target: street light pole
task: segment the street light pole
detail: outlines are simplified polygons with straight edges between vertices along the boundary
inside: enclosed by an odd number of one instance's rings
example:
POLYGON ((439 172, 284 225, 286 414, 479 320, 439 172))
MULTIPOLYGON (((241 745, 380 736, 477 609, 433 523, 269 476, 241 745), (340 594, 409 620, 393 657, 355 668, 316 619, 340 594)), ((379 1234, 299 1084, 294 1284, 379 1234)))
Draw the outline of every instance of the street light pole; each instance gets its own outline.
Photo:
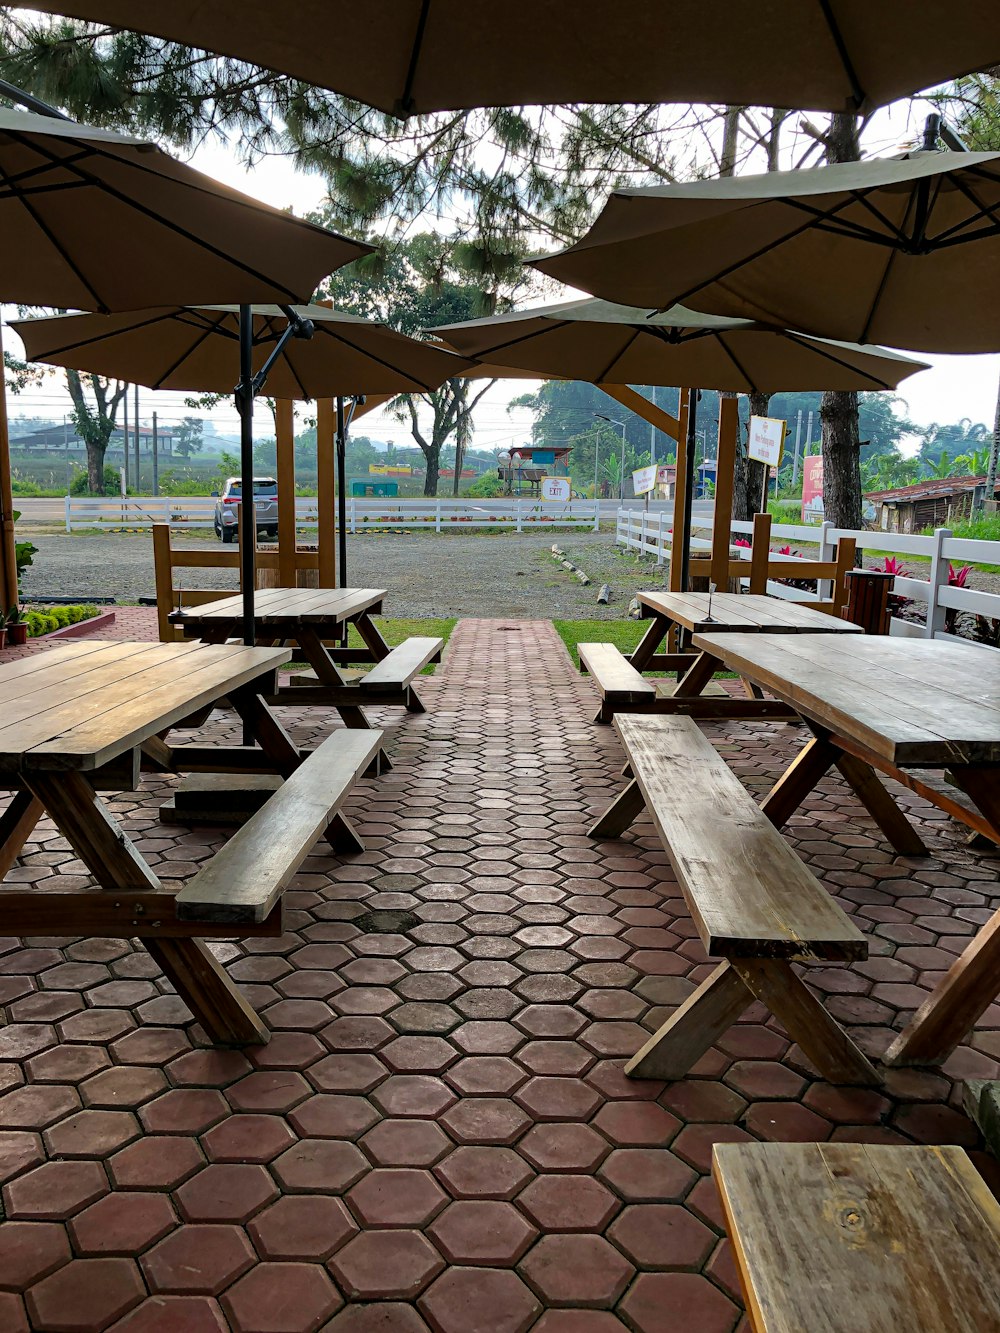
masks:
POLYGON ((626 437, 627 423, 602 414, 594 413, 595 417, 620 428, 622 432, 622 444, 620 474, 620 501, 624 501, 624 479, 626 444, 626 437))

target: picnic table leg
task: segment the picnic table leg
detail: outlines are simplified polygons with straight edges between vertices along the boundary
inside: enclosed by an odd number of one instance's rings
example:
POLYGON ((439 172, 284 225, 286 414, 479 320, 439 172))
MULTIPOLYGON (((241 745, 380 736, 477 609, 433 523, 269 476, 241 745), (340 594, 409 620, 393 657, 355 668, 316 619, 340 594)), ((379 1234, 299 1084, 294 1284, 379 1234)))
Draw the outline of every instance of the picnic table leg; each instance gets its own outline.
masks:
MULTIPOLYGON (((330 687, 349 688, 341 673, 327 651, 318 633, 310 628, 302 627, 299 632, 299 643, 305 657, 315 672, 319 684, 330 687)), ((339 704, 335 706, 346 726, 352 729, 371 729, 371 724, 360 706, 352 704, 339 704)), ((380 750, 366 776, 376 776, 390 770, 392 766, 388 756, 380 750)))
POLYGON ((14 865, 24 846, 44 812, 41 802, 28 790, 22 788, 15 792, 8 808, 0 817, 0 880, 2 880, 14 865))
POLYGON ((693 658, 691 664, 684 673, 678 673, 678 683, 673 697, 699 696, 718 671, 720 666, 718 660, 707 653, 703 652, 693 658))
MULTIPOLYGON (((389 654, 391 650, 378 627, 366 612, 353 622, 363 640, 377 662, 384 660, 389 654)), ((406 689, 404 706, 409 713, 425 713, 426 708, 412 683, 406 689)))
POLYGON ((593 826, 588 831, 588 836, 600 839, 616 838, 629 827, 645 806, 645 801, 637 783, 633 778, 593 826))
POLYGON ((840 753, 824 736, 813 736, 801 750, 773 787, 763 802, 761 808, 777 829, 781 828, 831 767, 837 762, 840 753))
POLYGON ((979 931, 928 998, 920 1007, 904 1030, 889 1047, 884 1058, 887 1065, 941 1064, 973 1027, 976 1021, 995 999, 1000 988, 1000 911, 997 911, 979 931))
POLYGON ((640 672, 648 669, 650 662, 658 647, 662 644, 672 624, 668 618, 660 614, 654 615, 648 628, 639 643, 628 659, 633 667, 640 672))
MULTIPOLYGON (((81 773, 73 770, 55 773, 33 773, 24 777, 25 784, 52 818, 104 891, 160 891, 161 883, 81 773)), ((162 968, 198 1022, 213 1039, 239 1045, 266 1042, 270 1034, 203 941, 193 938, 167 939, 138 936, 162 968)))
POLYGON ((252 732, 264 754, 282 777, 288 777, 302 763, 303 755, 278 718, 253 686, 245 686, 231 692, 229 697, 233 707, 243 721, 247 730, 252 732))
POLYGON ((909 856, 928 856, 928 850, 917 832, 885 787, 872 767, 855 756, 841 752, 837 760, 837 767, 897 853, 909 856))

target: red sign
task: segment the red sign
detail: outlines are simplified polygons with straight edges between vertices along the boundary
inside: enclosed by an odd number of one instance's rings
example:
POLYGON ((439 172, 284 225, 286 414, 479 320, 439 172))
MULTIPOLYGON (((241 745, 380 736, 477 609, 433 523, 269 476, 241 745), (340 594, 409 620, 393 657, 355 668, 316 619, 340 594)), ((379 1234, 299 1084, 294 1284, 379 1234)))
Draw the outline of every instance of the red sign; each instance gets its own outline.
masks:
POLYGON ((813 516, 823 517, 823 460, 822 455, 807 456, 803 461, 803 477, 802 508, 803 520, 813 516))

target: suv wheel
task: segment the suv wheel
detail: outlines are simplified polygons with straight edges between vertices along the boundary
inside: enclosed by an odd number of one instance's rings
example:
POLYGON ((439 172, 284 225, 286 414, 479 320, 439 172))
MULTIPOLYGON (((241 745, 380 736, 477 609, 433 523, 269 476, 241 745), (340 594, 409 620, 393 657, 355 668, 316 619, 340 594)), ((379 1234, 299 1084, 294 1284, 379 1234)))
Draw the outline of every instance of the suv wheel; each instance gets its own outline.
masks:
POLYGON ((234 526, 224 527, 221 532, 221 539, 224 544, 230 544, 233 542, 236 530, 234 526))

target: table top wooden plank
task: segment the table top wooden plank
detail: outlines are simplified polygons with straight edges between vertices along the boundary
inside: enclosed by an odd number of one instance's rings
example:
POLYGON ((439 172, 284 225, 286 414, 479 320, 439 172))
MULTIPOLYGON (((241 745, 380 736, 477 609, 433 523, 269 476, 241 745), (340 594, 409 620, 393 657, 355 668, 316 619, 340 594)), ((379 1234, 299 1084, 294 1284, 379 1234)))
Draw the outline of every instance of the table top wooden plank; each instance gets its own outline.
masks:
POLYGON ((802 1144, 748 1143, 715 1145, 713 1171, 747 1297, 752 1326, 761 1333, 893 1333, 944 1330, 954 1333, 977 1333, 1000 1328, 1000 1208, 964 1151, 956 1147, 895 1146, 836 1143, 802 1144))
POLYGON ((710 598, 708 593, 680 593, 661 590, 648 590, 637 593, 641 604, 693 632, 724 632, 816 633, 857 635, 862 633, 860 627, 805 604, 757 594, 714 593, 711 597, 711 621, 708 616, 710 598))
POLYGON ((50 706, 0 728, 0 771, 15 772, 27 769, 95 768, 241 685, 275 669, 291 657, 289 648, 247 648, 240 645, 143 644, 139 654, 127 656, 101 676, 104 682, 96 688, 84 673, 76 684, 67 681, 61 688, 59 700, 45 691, 33 698, 45 700, 50 706))
MULTIPOLYGON (((299 620, 305 623, 342 622, 358 615, 383 601, 386 595, 385 589, 270 589, 257 592, 254 617, 259 625, 286 624, 299 620)), ((230 596, 195 608, 183 609, 170 615, 172 622, 184 626, 217 625, 238 621, 243 615, 242 597, 230 596)))
POLYGON ((123 644, 119 642, 88 640, 77 643, 67 641, 48 647, 45 651, 9 661, 0 660, 0 706, 12 699, 19 698, 24 691, 34 689, 39 679, 43 684, 63 679, 71 679, 87 668, 85 664, 96 659, 107 661, 149 644, 123 644))
POLYGON ((1000 762, 1000 659, 985 649, 941 640, 919 641, 872 635, 848 639, 811 636, 697 634, 693 642, 730 669, 755 681, 820 725, 857 742, 888 761, 903 766, 1000 762), (977 697, 955 692, 948 687, 949 667, 965 674, 975 666, 981 683, 977 697))

